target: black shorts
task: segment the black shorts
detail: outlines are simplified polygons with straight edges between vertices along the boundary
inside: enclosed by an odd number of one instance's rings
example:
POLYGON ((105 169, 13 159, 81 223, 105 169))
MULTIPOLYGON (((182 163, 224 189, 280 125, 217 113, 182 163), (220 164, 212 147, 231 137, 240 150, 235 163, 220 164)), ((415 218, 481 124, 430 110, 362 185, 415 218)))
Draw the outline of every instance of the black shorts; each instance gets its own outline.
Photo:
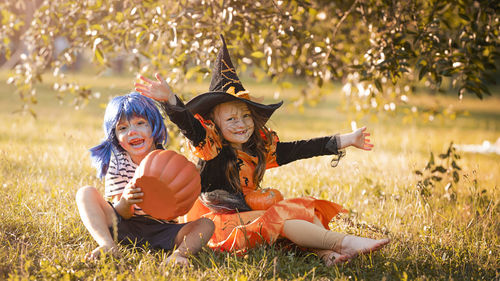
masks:
POLYGON ((174 248, 176 235, 185 224, 186 223, 180 224, 171 222, 167 222, 154 219, 147 216, 134 216, 129 219, 124 219, 120 214, 119 215, 111 204, 117 217, 117 232, 113 232, 113 227, 108 228, 112 237, 115 238, 113 233, 117 233, 117 241, 123 245, 131 245, 141 247, 147 246, 148 248, 170 250, 174 248))

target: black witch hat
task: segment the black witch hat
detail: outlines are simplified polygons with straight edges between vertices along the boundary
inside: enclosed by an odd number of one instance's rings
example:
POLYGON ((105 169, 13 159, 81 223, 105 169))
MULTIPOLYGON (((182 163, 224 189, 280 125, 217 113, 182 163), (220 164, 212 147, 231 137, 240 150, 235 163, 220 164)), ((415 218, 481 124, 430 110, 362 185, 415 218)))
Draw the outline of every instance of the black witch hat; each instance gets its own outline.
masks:
POLYGON ((209 90, 210 91, 197 96, 188 102, 185 106, 194 114, 199 114, 205 118, 214 106, 225 102, 236 101, 241 101, 254 109, 256 113, 265 118, 266 122, 270 117, 274 111, 282 105, 282 101, 274 104, 266 105, 252 101, 248 91, 246 91, 236 73, 235 68, 232 63, 229 55, 224 37, 221 34, 222 46, 219 51, 212 73, 212 78, 209 90))

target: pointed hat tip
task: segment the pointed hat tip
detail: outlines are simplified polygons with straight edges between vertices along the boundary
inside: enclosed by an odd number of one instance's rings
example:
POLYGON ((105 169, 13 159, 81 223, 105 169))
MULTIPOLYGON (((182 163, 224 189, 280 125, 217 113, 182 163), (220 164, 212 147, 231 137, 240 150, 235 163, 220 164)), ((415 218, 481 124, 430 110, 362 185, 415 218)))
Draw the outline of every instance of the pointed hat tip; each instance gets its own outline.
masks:
POLYGON ((224 46, 226 45, 225 39, 223 35, 221 34, 220 33, 220 38, 224 46))

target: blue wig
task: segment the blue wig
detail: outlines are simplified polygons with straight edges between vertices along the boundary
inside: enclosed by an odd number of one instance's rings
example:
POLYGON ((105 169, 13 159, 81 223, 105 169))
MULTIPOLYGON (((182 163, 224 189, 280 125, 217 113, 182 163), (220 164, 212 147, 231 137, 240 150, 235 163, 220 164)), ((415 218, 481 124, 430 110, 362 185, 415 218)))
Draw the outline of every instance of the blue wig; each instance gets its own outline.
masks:
POLYGON ((167 142, 167 131, 163 121, 163 118, 153 100, 136 92, 133 92, 127 95, 114 97, 107 105, 105 113, 103 127, 105 135, 105 139, 98 145, 90 149, 92 164, 97 170, 97 175, 100 179, 107 173, 112 153, 116 156, 117 153, 125 150, 120 146, 115 133, 115 128, 120 119, 124 117, 130 120, 133 116, 138 116, 146 119, 151 127, 154 144, 159 148, 167 142))

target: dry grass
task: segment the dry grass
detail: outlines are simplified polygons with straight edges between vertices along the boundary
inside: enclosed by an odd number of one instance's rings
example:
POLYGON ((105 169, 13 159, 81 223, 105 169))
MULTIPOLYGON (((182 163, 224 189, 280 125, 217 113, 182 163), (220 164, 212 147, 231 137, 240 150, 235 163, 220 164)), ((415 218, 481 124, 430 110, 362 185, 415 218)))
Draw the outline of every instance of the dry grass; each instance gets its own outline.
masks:
MULTIPOLYGON (((81 75, 74 78, 92 82, 102 94, 100 99, 92 100, 85 108, 75 111, 68 100, 59 106, 47 84, 40 88, 39 104, 34 107, 39 119, 10 113, 20 105, 12 87, 3 85, 0 91, 0 204, 0 279, 138 279, 142 280, 171 279, 247 280, 270 279, 342 279, 481 279, 490 280, 499 278, 499 218, 500 155, 461 154, 462 177, 454 189, 457 198, 449 200, 442 184, 437 184, 429 198, 422 197, 416 186, 418 179, 413 171, 426 165, 430 152, 443 153, 451 141, 458 144, 492 142, 500 137, 500 98, 480 102, 474 99, 465 99, 459 103, 460 109, 469 111, 471 115, 432 123, 416 122, 403 124, 401 116, 379 116, 379 123, 361 122, 369 127, 375 148, 372 152, 349 150, 337 168, 329 167, 330 156, 299 161, 267 172, 264 185, 278 188, 288 197, 311 195, 343 204, 351 212, 330 225, 336 230, 371 237, 391 236, 393 242, 380 252, 359 258, 347 264, 333 268, 325 268, 315 256, 295 250, 285 250, 279 247, 267 246, 251 251, 244 257, 204 250, 193 261, 193 269, 173 268, 163 263, 166 253, 124 250, 121 259, 104 259, 95 263, 87 263, 82 260, 84 254, 96 246, 80 221, 74 200, 77 187, 91 184, 103 188, 90 166, 87 149, 100 141, 103 110, 100 104, 106 103, 109 95, 126 93, 133 79, 116 77, 93 78, 81 75)), ((349 131, 351 121, 336 109, 339 97, 332 94, 316 108, 307 108, 302 115, 285 106, 276 113, 271 124, 283 141, 349 131)), ((270 85, 250 85, 255 96, 264 96, 270 101, 275 89, 270 85)), ((292 89, 280 97, 288 104, 296 92, 292 89)), ((421 107, 430 102, 422 94, 416 103, 421 107)), ((445 97, 439 102, 447 104, 459 101, 445 97)), ((195 85, 198 92, 207 85, 195 85)))

